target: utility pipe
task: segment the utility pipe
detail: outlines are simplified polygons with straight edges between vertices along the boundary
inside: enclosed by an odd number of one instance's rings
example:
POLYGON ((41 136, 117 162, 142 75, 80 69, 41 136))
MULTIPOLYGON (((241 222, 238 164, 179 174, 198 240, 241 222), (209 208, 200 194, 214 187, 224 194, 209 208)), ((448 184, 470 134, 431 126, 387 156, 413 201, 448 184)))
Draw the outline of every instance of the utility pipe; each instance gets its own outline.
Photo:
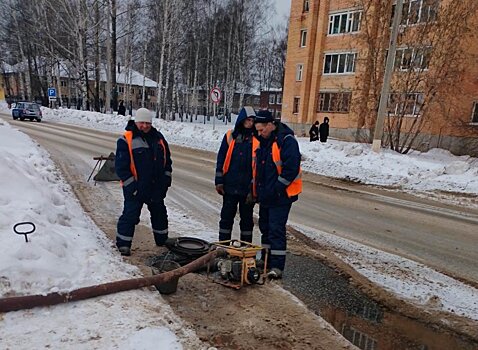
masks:
POLYGON ((29 309, 42 306, 48 306, 91 298, 145 287, 169 282, 174 278, 178 278, 201 268, 214 259, 225 254, 225 250, 221 249, 216 249, 180 268, 153 276, 112 282, 81 288, 65 293, 52 293, 45 295, 32 295, 4 298, 0 299, 0 313, 29 309))

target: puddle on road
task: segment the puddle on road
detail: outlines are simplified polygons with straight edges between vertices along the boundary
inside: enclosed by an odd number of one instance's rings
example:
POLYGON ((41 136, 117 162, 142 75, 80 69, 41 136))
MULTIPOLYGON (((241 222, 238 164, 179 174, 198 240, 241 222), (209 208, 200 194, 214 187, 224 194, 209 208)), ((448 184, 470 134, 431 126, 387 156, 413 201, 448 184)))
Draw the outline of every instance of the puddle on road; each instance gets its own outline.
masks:
POLYGON ((300 299, 311 309, 327 321, 348 340, 361 349, 368 350, 445 350, 456 349, 467 350, 478 349, 478 341, 471 341, 457 334, 421 323, 409 318, 383 309, 375 302, 349 284, 347 279, 340 276, 331 268, 317 260, 307 257, 288 254, 287 258, 286 273, 283 280, 283 287, 300 299))

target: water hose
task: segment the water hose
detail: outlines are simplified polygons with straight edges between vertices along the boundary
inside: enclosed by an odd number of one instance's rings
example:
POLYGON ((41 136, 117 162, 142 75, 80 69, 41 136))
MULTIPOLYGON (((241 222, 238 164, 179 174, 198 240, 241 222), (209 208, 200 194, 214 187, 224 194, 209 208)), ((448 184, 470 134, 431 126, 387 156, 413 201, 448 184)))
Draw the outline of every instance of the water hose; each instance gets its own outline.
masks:
POLYGON ((112 282, 81 288, 64 293, 60 293, 56 292, 45 295, 33 295, 10 297, 0 299, 0 313, 29 309, 36 307, 48 306, 77 301, 100 296, 166 283, 175 278, 178 278, 201 268, 216 258, 226 254, 225 250, 221 249, 216 249, 180 268, 170 271, 148 277, 123 280, 112 282))

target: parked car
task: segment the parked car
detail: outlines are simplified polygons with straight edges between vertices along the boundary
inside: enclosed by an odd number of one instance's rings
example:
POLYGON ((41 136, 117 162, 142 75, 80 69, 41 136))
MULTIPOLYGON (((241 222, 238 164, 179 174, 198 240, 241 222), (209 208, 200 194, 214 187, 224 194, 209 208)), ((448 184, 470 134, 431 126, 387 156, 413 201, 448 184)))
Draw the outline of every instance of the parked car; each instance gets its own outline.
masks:
POLYGON ((23 121, 25 119, 30 119, 31 121, 35 120, 40 123, 42 119, 42 113, 38 104, 30 102, 17 102, 12 110, 12 116, 14 120, 19 119, 23 121))

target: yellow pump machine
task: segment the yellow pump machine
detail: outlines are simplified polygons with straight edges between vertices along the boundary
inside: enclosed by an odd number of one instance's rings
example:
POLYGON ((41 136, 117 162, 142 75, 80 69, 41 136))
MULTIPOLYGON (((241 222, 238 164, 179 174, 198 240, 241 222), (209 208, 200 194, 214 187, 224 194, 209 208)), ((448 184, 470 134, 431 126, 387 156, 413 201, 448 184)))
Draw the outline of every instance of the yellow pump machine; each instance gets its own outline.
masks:
MULTIPOLYGON (((246 285, 263 284, 265 280, 256 264, 256 259, 257 253, 261 252, 263 248, 248 242, 237 240, 226 240, 217 242, 212 244, 213 247, 220 248, 226 251, 226 256, 215 259, 213 269, 217 271, 211 273, 211 264, 208 265, 208 275, 212 275, 215 282, 219 283, 232 288, 239 289, 246 285)), ((264 258, 264 272, 267 268, 267 251, 264 258)))

